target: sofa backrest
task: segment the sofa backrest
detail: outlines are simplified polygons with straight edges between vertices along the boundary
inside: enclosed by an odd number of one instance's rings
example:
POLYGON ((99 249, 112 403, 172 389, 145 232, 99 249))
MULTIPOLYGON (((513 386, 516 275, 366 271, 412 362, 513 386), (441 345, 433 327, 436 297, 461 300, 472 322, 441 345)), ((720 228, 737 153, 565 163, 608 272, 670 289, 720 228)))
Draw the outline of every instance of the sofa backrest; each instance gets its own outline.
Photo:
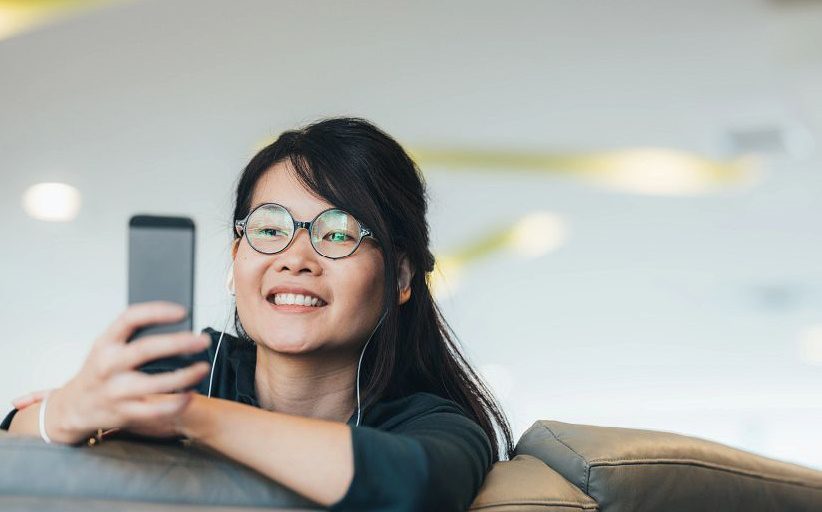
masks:
POLYGON ((717 443, 692 437, 657 431, 569 424, 555 421, 538 421, 520 438, 515 453, 533 456, 544 462, 583 492, 594 499, 602 512, 656 511, 665 512, 702 510, 745 511, 822 511, 822 472, 756 455, 717 443))
POLYGON ((302 496, 250 469, 213 452, 193 446, 182 446, 176 443, 118 440, 106 441, 93 448, 47 445, 39 439, 16 436, 0 430, 0 510, 50 510, 44 504, 50 498, 58 498, 64 502, 67 510, 72 503, 91 511, 93 503, 118 502, 133 504, 120 510, 140 510, 135 503, 176 504, 182 507, 207 504, 214 507, 257 507, 263 509, 321 509, 302 496), (23 503, 31 504, 33 508, 24 508, 23 503))

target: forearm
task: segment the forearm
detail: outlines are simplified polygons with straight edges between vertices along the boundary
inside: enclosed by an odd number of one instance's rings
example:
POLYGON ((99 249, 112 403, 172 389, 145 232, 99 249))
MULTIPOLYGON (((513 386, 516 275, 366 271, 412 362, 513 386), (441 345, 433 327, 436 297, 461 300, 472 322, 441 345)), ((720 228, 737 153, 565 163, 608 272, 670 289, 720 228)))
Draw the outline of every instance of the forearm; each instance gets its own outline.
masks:
POLYGON ((8 433, 32 437, 39 437, 38 420, 38 416, 40 404, 36 403, 16 412, 9 426, 8 433))
POLYGON ((341 423, 281 414, 230 401, 196 395, 184 414, 180 423, 181 433, 195 442, 209 447, 259 472, 322 505, 327 506, 337 502, 344 496, 354 476, 353 452, 350 427, 341 423))
MULTIPOLYGON (((55 421, 55 417, 63 417, 61 410, 62 402, 61 390, 57 389, 51 392, 47 405, 45 421, 46 432, 52 442, 64 444, 73 444, 88 437, 90 433, 81 431, 59 421, 55 421)), ((39 401, 18 411, 14 416, 9 426, 9 433, 33 437, 40 437, 39 416, 43 402, 39 401)))

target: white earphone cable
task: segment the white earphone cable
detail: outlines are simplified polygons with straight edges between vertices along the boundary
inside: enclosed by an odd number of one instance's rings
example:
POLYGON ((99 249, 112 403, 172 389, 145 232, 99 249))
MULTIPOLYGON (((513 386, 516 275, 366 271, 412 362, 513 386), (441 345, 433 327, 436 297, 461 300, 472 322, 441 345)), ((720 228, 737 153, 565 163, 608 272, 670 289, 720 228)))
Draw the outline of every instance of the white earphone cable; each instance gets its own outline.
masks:
POLYGON ((357 412, 356 426, 360 426, 361 416, 360 382, 360 373, 361 365, 365 350, 370 342, 374 334, 383 321, 388 311, 384 312, 375 328, 373 330, 362 350, 359 359, 357 368, 356 383, 357 412))
MULTIPOLYGON (((210 398, 212 394, 212 388, 214 373, 216 368, 221 342, 232 316, 232 309, 230 306, 223 329, 221 331, 215 351, 214 359, 211 363, 212 366, 210 374, 208 392, 208 397, 210 398)), ((233 270, 234 272, 233 261, 227 273, 226 282, 226 288, 228 292, 232 297, 236 295, 234 287, 233 270)))
POLYGON ((210 398, 212 394, 212 387, 214 374, 216 367, 217 362, 222 339, 224 335, 231 318, 231 314, 229 314, 220 335, 215 351, 215 355, 212 364, 210 375, 208 391, 208 397, 210 398))

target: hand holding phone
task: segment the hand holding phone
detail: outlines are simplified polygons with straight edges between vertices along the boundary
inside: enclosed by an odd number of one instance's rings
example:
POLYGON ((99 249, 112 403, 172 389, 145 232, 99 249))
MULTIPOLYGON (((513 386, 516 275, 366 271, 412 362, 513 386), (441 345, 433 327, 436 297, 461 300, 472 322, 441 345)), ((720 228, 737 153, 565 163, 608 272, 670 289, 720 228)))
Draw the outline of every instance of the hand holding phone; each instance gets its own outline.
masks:
MULTIPOLYGON (((86 439, 99 428, 122 427, 132 428, 151 427, 156 434, 158 425, 177 425, 177 421, 193 398, 193 393, 176 391, 193 387, 207 377, 211 366, 206 362, 198 362, 184 368, 150 375, 135 370, 152 362, 173 355, 200 352, 207 349, 210 343, 209 335, 186 332, 168 333, 148 336, 133 343, 126 343, 135 330, 150 324, 174 324, 185 316, 185 310, 175 304, 157 301, 131 305, 95 341, 79 372, 63 386, 50 392, 45 428, 53 442, 72 444, 86 439)), ((182 434, 169 427, 164 435, 182 434)))

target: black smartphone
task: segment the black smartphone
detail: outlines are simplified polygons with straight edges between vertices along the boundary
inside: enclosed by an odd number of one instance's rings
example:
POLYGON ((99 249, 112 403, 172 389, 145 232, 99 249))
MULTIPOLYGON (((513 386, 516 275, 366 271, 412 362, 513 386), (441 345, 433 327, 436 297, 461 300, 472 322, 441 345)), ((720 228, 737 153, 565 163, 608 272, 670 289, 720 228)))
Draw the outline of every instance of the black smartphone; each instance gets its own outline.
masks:
MULTIPOLYGON (((149 301, 160 300, 175 302, 185 307, 189 313, 182 321, 176 323, 150 325, 137 330, 128 341, 155 334, 193 330, 193 308, 195 265, 195 226, 191 218, 183 217, 136 215, 129 220, 128 263, 128 303, 132 304, 149 301)), ((145 365, 139 370, 149 373, 174 370, 201 360, 208 361, 207 349, 199 353, 177 356, 156 360, 145 365)))

